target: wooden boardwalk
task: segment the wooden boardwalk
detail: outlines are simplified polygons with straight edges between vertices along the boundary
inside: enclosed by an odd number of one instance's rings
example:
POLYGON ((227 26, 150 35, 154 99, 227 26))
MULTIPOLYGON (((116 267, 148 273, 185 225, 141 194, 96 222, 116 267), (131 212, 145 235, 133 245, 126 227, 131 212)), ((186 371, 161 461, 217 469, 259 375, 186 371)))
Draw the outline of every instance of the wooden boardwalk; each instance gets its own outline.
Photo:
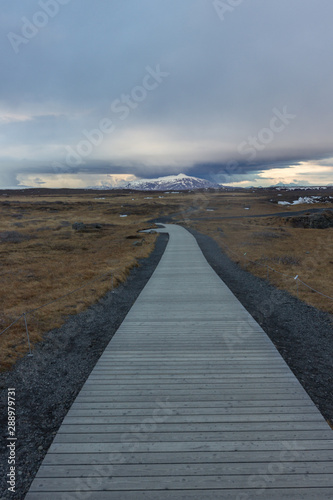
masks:
POLYGON ((64 420, 26 496, 26 500, 168 500, 263 499, 268 500, 333 499, 333 432, 266 335, 207 263, 193 237, 182 227, 166 225, 170 238, 167 248, 156 270, 93 370, 64 420))

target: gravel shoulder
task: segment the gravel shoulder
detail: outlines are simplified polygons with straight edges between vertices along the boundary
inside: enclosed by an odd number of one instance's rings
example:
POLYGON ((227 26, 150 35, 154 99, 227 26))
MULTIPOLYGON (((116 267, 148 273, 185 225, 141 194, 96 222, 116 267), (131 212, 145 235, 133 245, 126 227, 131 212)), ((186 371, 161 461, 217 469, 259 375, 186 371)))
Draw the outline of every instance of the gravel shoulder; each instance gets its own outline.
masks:
MULTIPOLYGON (((3 394, 0 405, 0 419, 2 426, 2 435, 0 468, 1 472, 1 499, 23 499, 65 415, 97 361, 156 267, 164 251, 168 237, 160 234, 155 249, 149 258, 141 260, 140 267, 133 269, 126 283, 106 295, 97 303, 82 313, 69 319, 61 328, 47 333, 43 342, 36 346, 33 358, 26 357, 19 361, 11 371, 0 375, 0 386, 3 394), (17 461, 16 494, 7 491, 6 476, 8 471, 6 442, 7 434, 7 387, 15 387, 17 398, 17 444, 16 455, 17 461)), ((333 395, 331 390, 333 373, 333 324, 331 316, 305 304, 284 291, 278 290, 265 281, 252 275, 240 268, 225 255, 214 240, 191 229, 206 258, 212 267, 266 332, 326 419, 333 422, 333 395)))

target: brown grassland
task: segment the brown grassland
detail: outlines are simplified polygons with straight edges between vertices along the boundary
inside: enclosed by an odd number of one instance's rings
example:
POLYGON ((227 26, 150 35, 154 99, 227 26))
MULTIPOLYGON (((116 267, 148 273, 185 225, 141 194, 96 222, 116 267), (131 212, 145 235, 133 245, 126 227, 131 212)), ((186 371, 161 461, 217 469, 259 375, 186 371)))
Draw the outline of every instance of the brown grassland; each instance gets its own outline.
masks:
MULTIPOLYGON (((252 192, 227 193, 197 197, 200 207, 199 212, 189 214, 187 225, 214 238, 229 257, 254 275, 267 279, 274 285, 294 295, 298 295, 300 299, 324 311, 333 314, 333 300, 316 293, 299 282, 298 287, 294 278, 298 275, 300 280, 329 297, 333 297, 333 228, 321 229, 306 229, 293 227, 287 217, 279 217, 273 215, 282 212, 294 212, 316 208, 333 208, 333 203, 320 203, 313 205, 303 204, 284 207, 271 201, 273 194, 263 190, 252 192), (271 216, 257 218, 254 216, 272 214, 271 216)), ((297 199, 299 195, 289 193, 279 199, 297 199)))
MULTIPOLYGON (((149 255, 153 249, 156 235, 138 233, 143 229, 155 226, 148 221, 157 217, 173 215, 174 221, 193 228, 214 238, 228 255, 253 274, 267 279, 267 266, 291 277, 287 278, 269 270, 269 279, 275 286, 297 294, 296 281, 292 278, 297 275, 307 284, 329 296, 333 297, 333 229, 311 229, 293 228, 285 218, 271 216, 259 218, 243 217, 314 208, 308 205, 282 207, 271 201, 272 194, 265 190, 237 192, 158 193, 100 192, 46 192, 41 190, 37 195, 24 192, 0 196, 0 267, 1 283, 0 332, 24 313, 52 302, 47 306, 26 315, 32 345, 41 340, 44 332, 60 326, 69 315, 76 314, 95 302, 111 288, 111 273, 114 286, 125 280, 132 267, 138 265, 138 260, 149 255), (72 228, 74 222, 82 222, 88 226, 80 232, 72 228), (80 287, 84 287, 66 298, 51 302, 80 287), (2 237, 12 231, 12 241, 2 237)), ((0 336, 0 361, 2 370, 10 368, 17 359, 29 352, 23 317, 17 323, 0 336)), ((333 301, 322 296, 299 284, 299 298, 318 308, 333 314, 333 301)), ((332 203, 316 204, 315 208, 332 208, 332 203)))

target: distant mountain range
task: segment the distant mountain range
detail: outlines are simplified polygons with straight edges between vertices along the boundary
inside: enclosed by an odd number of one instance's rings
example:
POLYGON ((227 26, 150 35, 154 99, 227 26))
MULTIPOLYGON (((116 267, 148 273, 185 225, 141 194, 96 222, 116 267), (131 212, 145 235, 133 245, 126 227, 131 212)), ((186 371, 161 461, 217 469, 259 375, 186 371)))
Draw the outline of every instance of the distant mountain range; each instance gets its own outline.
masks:
POLYGON ((311 191, 316 190, 326 190, 332 188, 332 185, 322 186, 309 185, 305 186, 295 184, 291 183, 292 184, 286 184, 280 183, 270 187, 273 189, 280 190, 288 190, 292 191, 303 190, 307 190, 311 191))
MULTIPOLYGON (((216 189, 220 189, 222 186, 200 178, 185 175, 181 173, 177 175, 165 176, 153 179, 142 179, 125 183, 121 185, 117 185, 116 189, 126 189, 148 191, 182 191, 186 190, 209 189, 207 188, 216 189)), ((116 186, 109 185, 104 183, 102 186, 95 186, 90 189, 112 189, 116 186)))

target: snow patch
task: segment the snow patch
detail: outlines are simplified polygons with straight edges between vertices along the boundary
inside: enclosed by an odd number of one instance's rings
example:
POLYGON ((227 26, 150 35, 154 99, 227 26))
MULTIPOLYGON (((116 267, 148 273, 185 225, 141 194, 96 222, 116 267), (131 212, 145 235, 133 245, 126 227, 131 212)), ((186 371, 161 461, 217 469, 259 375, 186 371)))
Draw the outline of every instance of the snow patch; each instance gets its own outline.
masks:
POLYGON ((299 199, 292 202, 293 205, 304 204, 304 203, 309 204, 317 203, 320 198, 320 196, 314 196, 310 197, 299 197, 299 199))
POLYGON ((304 196, 306 197, 299 197, 296 201, 295 199, 292 203, 285 201, 279 201, 278 204, 281 205, 294 205, 307 204, 311 204, 329 201, 333 199, 332 197, 325 197, 324 200, 322 196, 314 196, 308 197, 304 196))

